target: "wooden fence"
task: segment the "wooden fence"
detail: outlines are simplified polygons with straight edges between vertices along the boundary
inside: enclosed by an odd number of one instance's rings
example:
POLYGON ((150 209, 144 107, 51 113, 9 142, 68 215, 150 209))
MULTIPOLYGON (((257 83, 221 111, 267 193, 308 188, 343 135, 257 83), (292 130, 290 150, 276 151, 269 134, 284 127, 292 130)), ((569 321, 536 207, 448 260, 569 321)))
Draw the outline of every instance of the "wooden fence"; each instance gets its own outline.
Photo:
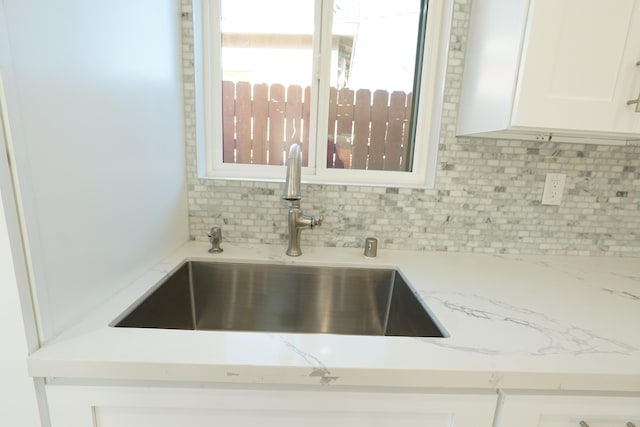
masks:
MULTIPOLYGON (((301 144, 304 166, 307 162, 309 141, 310 87, 257 84, 223 81, 223 162, 228 163, 244 163, 282 165, 286 163, 286 154, 290 145, 296 143, 301 144)), ((331 88, 328 127, 328 148, 327 167, 380 170, 406 170, 411 109, 411 93, 378 91, 342 89, 331 88)))

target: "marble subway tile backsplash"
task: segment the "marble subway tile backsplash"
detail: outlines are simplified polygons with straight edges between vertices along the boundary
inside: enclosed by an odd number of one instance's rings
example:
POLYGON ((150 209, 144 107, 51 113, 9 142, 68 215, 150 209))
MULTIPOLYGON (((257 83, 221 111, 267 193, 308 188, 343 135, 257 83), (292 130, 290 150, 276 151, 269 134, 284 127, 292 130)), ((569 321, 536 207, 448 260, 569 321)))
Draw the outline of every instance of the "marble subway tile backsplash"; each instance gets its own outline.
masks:
MULTIPOLYGON (((640 256, 640 146, 588 145, 532 141, 456 138, 455 129, 470 0, 456 0, 450 49, 435 189, 389 188, 308 184, 303 186, 303 208, 307 214, 325 215, 324 226, 303 233, 302 246, 363 247, 367 235, 379 238, 379 248, 497 253, 578 255, 640 256), (552 171, 567 175, 562 204, 558 206, 542 206, 540 202, 546 174, 552 171)), ((190 19, 191 0, 182 0, 185 113, 185 136, 187 148, 190 226, 192 238, 205 241, 210 226, 222 226, 225 240, 240 243, 261 243, 286 245, 286 203, 280 199, 283 184, 245 181, 204 180, 197 178, 194 100, 193 35, 190 19)))

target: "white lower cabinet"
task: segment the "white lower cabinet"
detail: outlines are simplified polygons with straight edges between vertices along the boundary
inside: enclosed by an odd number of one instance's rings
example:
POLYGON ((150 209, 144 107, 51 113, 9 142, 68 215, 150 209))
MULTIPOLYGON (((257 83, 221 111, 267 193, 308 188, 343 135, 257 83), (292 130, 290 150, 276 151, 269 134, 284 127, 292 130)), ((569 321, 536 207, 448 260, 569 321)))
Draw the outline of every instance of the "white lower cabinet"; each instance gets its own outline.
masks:
POLYGON ((557 395, 537 395, 504 392, 503 401, 496 420, 496 427, 640 427, 640 396, 604 396, 582 395, 577 396, 557 395))
POLYGON ((47 385, 47 393, 52 427, 207 427, 216 426, 247 427, 262 426, 285 427, 372 427, 492 427, 497 400, 497 393, 480 394, 387 392, 338 391, 334 388, 310 389, 254 389, 218 388, 140 387, 65 385, 47 385))

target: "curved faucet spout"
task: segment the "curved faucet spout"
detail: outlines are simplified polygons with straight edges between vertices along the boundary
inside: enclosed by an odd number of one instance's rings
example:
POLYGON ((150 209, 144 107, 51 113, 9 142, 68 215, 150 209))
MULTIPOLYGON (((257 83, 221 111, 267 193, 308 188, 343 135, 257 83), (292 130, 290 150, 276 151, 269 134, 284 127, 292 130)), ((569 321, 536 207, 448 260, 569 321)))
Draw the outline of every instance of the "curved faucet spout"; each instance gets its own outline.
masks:
POLYGON ((290 256, 299 256, 303 253, 300 248, 300 238, 302 230, 307 229, 311 229, 322 224, 323 218, 321 215, 317 220, 315 217, 304 215, 300 207, 301 193, 300 189, 301 185, 301 152, 299 144, 293 144, 290 149, 288 158, 284 192, 283 191, 282 199, 289 201, 290 205, 288 211, 288 226, 289 242, 286 254, 290 256))
POLYGON ((289 151, 284 191, 282 197, 285 200, 293 201, 294 200, 299 200, 302 198, 300 189, 301 185, 301 150, 299 144, 292 144, 289 151))

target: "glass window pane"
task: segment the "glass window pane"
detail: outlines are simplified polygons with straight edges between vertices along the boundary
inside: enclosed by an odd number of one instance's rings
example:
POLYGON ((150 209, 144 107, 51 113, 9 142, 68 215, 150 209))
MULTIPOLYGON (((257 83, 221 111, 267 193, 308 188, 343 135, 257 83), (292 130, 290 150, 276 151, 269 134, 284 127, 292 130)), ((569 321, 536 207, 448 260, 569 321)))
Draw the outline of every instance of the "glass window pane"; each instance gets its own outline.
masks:
POLYGON ((221 0, 221 60, 223 87, 223 162, 229 163, 284 165, 289 146, 293 143, 301 144, 303 153, 303 165, 308 163, 310 92, 312 69, 312 39, 314 27, 314 0, 221 0))
POLYGON ((335 0, 333 14, 328 139, 327 167, 376 170, 410 171, 412 93, 414 86, 420 20, 421 0, 335 0))

